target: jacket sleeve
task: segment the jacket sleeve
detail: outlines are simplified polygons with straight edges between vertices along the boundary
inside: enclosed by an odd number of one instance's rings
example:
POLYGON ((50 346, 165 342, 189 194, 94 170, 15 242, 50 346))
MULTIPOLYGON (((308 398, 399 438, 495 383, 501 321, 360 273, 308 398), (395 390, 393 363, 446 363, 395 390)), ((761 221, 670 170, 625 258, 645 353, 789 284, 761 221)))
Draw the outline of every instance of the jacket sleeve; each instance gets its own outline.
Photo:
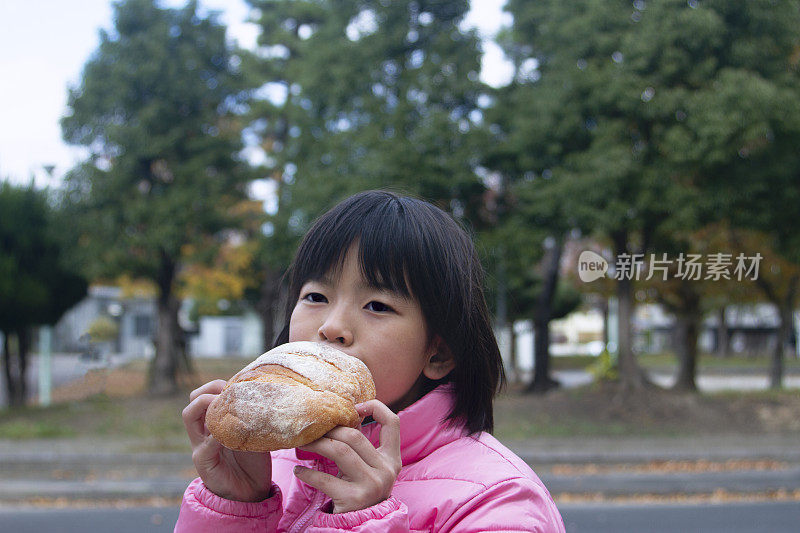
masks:
POLYGON ((186 489, 174 531, 178 532, 207 533, 242 532, 275 532, 282 514, 282 493, 276 484, 272 483, 272 496, 261 502, 250 503, 227 500, 218 496, 205 487, 198 476, 186 489))
POLYGON ((405 504, 394 498, 390 498, 369 508, 340 514, 330 514, 322 512, 317 513, 312 526, 308 531, 314 533, 335 533, 339 532, 374 533, 405 533, 409 532, 408 510, 405 504))
POLYGON ((544 486, 529 478, 511 478, 487 487, 462 504, 437 530, 457 533, 498 532, 565 533, 563 520, 550 494, 544 486))

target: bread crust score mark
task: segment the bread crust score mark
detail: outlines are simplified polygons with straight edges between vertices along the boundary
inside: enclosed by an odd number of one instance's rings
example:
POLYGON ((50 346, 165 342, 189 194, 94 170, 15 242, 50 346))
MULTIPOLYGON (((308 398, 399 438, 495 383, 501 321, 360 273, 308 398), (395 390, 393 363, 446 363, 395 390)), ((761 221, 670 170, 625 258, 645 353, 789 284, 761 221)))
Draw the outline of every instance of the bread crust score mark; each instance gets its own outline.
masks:
POLYGON ((357 427, 361 421, 354 405, 375 398, 375 389, 371 374, 363 362, 329 346, 310 342, 294 342, 279 346, 262 355, 231 378, 220 395, 209 406, 206 416, 206 425, 213 437, 229 449, 249 451, 270 451, 301 446, 317 439, 338 425, 357 427))

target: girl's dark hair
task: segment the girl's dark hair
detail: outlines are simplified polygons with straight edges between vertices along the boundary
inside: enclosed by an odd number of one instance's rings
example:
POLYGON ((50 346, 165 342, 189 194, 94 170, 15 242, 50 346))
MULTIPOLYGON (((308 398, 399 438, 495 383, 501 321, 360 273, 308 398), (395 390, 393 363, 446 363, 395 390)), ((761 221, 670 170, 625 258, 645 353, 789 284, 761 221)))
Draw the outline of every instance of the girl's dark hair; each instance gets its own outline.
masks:
POLYGON ((351 244, 358 242, 359 261, 364 277, 371 286, 390 290, 417 299, 428 327, 429 341, 438 335, 452 352, 456 365, 449 375, 438 381, 426 380, 426 393, 442 383, 452 382, 456 402, 447 418, 450 422, 461 421, 470 433, 493 430, 492 402, 495 394, 505 381, 501 357, 493 331, 483 291, 483 271, 470 236, 446 212, 424 201, 386 191, 366 191, 347 198, 319 218, 304 237, 288 273, 289 283, 285 325, 276 341, 276 345, 288 342, 290 317, 303 285, 341 267, 351 244))

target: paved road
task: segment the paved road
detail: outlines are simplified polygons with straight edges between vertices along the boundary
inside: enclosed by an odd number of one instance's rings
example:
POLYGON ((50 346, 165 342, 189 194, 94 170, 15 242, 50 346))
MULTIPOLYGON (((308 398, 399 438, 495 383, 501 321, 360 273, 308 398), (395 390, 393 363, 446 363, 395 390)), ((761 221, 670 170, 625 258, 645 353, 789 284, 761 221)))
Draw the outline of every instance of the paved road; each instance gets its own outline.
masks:
MULTIPOLYGON (((800 448, 794 435, 726 435, 689 438, 646 437, 577 439, 545 438, 506 443, 521 457, 532 466, 552 493, 624 495, 647 494, 709 494, 721 490, 735 493, 800 492, 800 448), (706 462, 728 466, 718 471, 712 468, 678 471, 647 467, 651 462, 680 461, 701 464, 706 462), (563 465, 574 466, 576 470, 564 470, 563 465)), ((97 500, 136 497, 180 498, 186 486, 196 475, 188 452, 131 452, 132 442, 97 442, 72 439, 25 441, 0 440, 0 502, 10 502, 39 497, 97 500)))
POLYGON ((691 533, 695 532, 710 533, 797 533, 800 522, 800 502, 759 502, 755 503, 739 503, 692 505, 656 504, 652 505, 562 504, 560 508, 568 533, 618 533, 622 532, 639 533, 691 533))
POLYGON ((144 508, 43 509, 32 508, 19 510, 0 509, 0 533, 38 533, 47 532, 70 533, 99 533, 108 532, 112 533, 173 532, 179 509, 174 508, 144 507, 144 508))
MULTIPOLYGON (((652 505, 566 504, 560 506, 567 533, 623 533, 689 533, 693 532, 712 533, 756 533, 761 532, 780 533, 797 532, 800 521, 800 502, 760 502, 756 503, 743 503, 687 505, 658 504, 652 505)), ((68 533, 102 532, 127 533, 172 531, 177 517, 177 508, 148 508, 43 509, 0 510, 0 533, 39 533, 45 531, 68 533)))
POLYGON ((621 496, 633 494, 656 494, 660 495, 683 494, 709 494, 721 489, 735 493, 764 493, 781 490, 794 491, 800 489, 800 466, 794 465, 777 470, 741 470, 721 472, 675 473, 650 472, 632 473, 621 471, 595 474, 575 475, 556 475, 545 472, 539 474, 541 479, 552 494, 567 493, 601 493, 607 496, 621 496))

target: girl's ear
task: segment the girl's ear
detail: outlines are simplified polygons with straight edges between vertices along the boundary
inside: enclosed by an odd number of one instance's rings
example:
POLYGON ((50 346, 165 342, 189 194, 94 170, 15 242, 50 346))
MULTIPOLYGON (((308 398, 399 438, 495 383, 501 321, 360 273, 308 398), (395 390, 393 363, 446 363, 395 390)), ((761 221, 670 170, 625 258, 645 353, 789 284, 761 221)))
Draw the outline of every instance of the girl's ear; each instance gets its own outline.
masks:
POLYGON ((432 355, 429 358, 423 370, 423 374, 428 378, 432 380, 438 380, 447 376, 455 367, 455 360, 449 348, 438 335, 433 345, 432 355))

